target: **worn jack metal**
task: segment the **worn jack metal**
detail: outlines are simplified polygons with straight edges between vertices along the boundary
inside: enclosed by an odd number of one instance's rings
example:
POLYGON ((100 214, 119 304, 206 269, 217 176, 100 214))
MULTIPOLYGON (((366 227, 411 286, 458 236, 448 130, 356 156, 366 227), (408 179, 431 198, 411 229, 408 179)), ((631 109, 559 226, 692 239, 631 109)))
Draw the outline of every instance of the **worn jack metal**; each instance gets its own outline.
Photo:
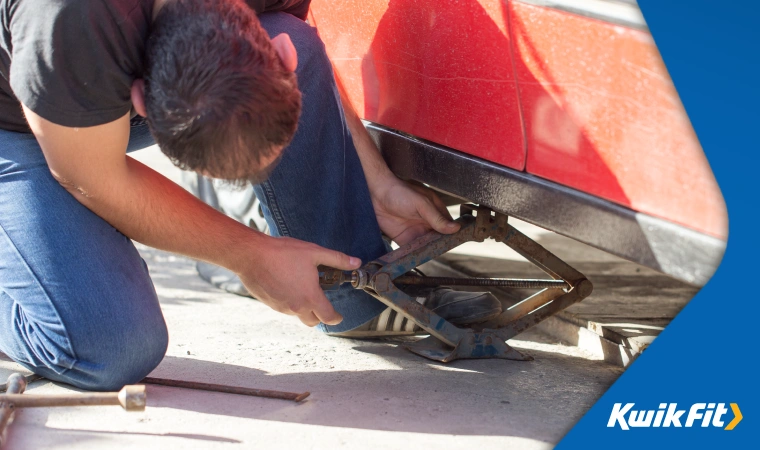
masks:
POLYGON ((410 351, 435 361, 448 362, 458 359, 495 358, 518 360, 532 359, 509 346, 506 341, 591 294, 593 288, 591 282, 582 274, 510 225, 507 216, 479 206, 462 205, 459 221, 461 228, 457 233, 447 235, 431 232, 353 271, 347 272, 325 267, 320 268, 320 284, 324 290, 336 289, 346 283, 363 290, 406 317, 428 332, 431 336, 404 346, 410 351), (469 328, 459 328, 434 313, 405 293, 397 286, 407 284, 489 286, 543 289, 506 309, 496 318, 469 328), (543 280, 421 277, 405 275, 411 270, 469 241, 483 242, 488 237, 502 242, 549 275, 552 279, 543 280))

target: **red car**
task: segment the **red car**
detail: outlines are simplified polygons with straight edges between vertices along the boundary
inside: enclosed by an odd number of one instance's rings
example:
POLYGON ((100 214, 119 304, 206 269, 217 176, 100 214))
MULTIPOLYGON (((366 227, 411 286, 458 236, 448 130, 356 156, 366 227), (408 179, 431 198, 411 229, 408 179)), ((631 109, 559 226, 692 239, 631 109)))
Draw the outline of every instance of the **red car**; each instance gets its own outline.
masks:
POLYGON ((727 215, 722 195, 638 7, 634 0, 313 0, 309 20, 324 41, 338 77, 359 115, 363 117, 391 168, 402 178, 416 180, 458 198, 482 204, 694 284, 704 285, 722 259, 727 235, 727 215))

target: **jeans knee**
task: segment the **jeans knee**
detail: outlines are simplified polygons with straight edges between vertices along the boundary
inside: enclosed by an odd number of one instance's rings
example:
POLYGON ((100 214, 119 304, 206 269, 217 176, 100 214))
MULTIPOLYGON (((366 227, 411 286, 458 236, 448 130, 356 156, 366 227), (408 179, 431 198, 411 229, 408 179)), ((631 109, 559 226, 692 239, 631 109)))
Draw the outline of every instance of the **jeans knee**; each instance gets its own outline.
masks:
POLYGON ((29 352, 9 356, 30 370, 48 379, 69 384, 82 389, 101 391, 112 391, 121 389, 124 385, 137 383, 157 367, 165 355, 168 344, 168 331, 164 326, 148 330, 138 331, 128 336, 121 336, 120 342, 116 343, 110 339, 105 342, 89 342, 85 345, 74 347, 73 351, 68 351, 56 345, 50 346, 43 342, 33 342, 29 352))
POLYGON ((130 327, 110 326, 108 332, 82 340, 76 339, 73 345, 65 346, 58 345, 49 340, 39 340, 29 343, 28 357, 13 358, 34 372, 51 380, 67 383, 86 390, 107 391, 120 390, 124 385, 137 383, 157 367, 165 355, 168 345, 168 332, 161 316, 159 320, 146 326, 130 327))
POLYGON ((113 336, 115 340, 110 340, 110 345, 99 345, 96 353, 87 361, 79 360, 74 372, 80 377, 74 384, 87 389, 96 390, 117 390, 125 385, 137 383, 157 367, 164 357, 168 346, 168 332, 164 323, 160 326, 146 327, 134 330, 126 330, 113 336))

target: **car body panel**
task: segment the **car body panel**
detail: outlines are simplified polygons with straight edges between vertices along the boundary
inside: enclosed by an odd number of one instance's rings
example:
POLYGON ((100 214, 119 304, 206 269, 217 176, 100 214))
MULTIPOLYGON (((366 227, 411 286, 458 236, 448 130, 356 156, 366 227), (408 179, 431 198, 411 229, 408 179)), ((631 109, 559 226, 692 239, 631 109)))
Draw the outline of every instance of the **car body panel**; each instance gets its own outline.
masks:
POLYGON ((554 9, 512 1, 510 14, 515 46, 515 57, 528 145, 527 172, 657 217, 661 217, 720 238, 727 238, 726 207, 714 177, 653 40, 648 32, 554 9))
POLYGON ((444 2, 435 0, 312 0, 310 22, 317 27, 337 74, 357 112, 365 119, 519 170, 525 167, 525 146, 505 10, 499 0, 455 0, 444 2))
MULTIPOLYGON (((513 169, 520 170, 628 208, 724 240, 727 236, 727 217, 724 200, 655 45, 644 23, 600 19, 599 8, 606 2, 637 11, 634 1, 565 0, 561 2, 494 0, 313 0, 309 19, 323 39, 337 75, 359 115, 370 122, 513 169), (590 16, 583 15, 584 4, 596 8, 590 16), (562 9, 559 4, 572 4, 572 11, 562 9)), ((450 177, 470 177, 477 184, 478 174, 450 173, 450 177)), ((426 170, 446 170, 430 166, 426 170)))

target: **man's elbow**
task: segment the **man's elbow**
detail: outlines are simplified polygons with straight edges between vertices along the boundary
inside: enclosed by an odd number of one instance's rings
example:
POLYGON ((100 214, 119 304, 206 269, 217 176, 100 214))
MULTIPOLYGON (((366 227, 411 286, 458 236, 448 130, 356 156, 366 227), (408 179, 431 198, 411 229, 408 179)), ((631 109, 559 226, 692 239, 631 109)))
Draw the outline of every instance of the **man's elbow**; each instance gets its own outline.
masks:
POLYGON ((59 184, 76 198, 91 198, 91 195, 88 190, 83 187, 79 184, 57 172, 51 169, 50 171, 52 176, 59 184))

